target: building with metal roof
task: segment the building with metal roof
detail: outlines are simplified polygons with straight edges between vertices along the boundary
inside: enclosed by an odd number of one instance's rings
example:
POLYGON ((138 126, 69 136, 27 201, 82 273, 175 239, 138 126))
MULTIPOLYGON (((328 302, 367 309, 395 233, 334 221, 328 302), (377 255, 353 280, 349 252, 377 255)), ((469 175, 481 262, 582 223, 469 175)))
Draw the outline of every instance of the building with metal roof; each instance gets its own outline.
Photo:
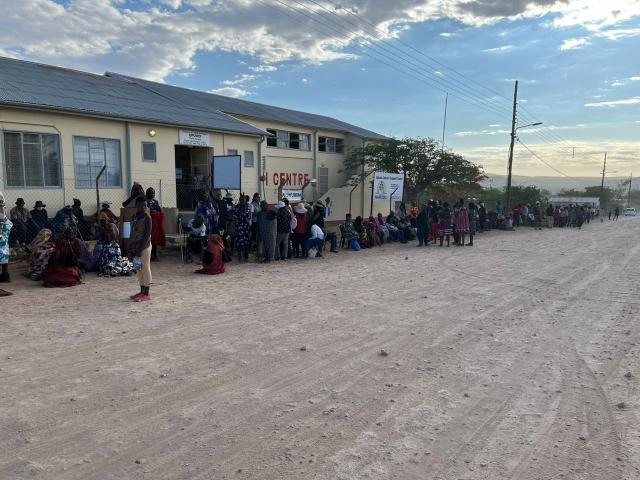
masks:
MULTIPOLYGON (((349 176, 343 165, 349 148, 387 138, 375 132, 329 117, 161 84, 114 73, 100 75, 20 60, 0 57, 0 185, 9 201, 20 196, 30 206, 41 200, 54 212, 77 197, 93 212, 98 206, 98 197, 118 205, 126 198, 134 181, 155 189, 161 202, 170 210, 193 210, 199 192, 206 186, 215 188, 213 165, 217 157, 238 159, 237 183, 229 189, 237 196, 241 192, 256 192, 272 203, 277 200, 279 186, 298 191, 310 181, 305 198, 315 200, 345 186, 349 176)), ((359 191, 348 188, 349 194, 343 201, 357 206, 353 210, 364 212, 369 182, 363 182, 359 191)), ((335 191, 334 202, 342 201, 343 191, 335 191)), ((344 215, 342 206, 334 203, 334 211, 344 215)))

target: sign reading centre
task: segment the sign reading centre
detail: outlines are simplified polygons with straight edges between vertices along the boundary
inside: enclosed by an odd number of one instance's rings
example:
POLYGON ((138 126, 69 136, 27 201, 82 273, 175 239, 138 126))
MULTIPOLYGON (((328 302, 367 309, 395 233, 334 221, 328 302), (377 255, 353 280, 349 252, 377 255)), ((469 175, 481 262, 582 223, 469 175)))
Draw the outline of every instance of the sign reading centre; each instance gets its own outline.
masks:
POLYGON ((210 138, 209 133, 201 131, 191 130, 185 130, 179 129, 179 144, 184 145, 201 146, 208 147, 210 144, 210 138))
POLYGON ((390 200, 389 196, 393 193, 391 200, 401 201, 403 197, 404 177, 401 173, 396 173, 376 172, 374 178, 374 200, 390 200))

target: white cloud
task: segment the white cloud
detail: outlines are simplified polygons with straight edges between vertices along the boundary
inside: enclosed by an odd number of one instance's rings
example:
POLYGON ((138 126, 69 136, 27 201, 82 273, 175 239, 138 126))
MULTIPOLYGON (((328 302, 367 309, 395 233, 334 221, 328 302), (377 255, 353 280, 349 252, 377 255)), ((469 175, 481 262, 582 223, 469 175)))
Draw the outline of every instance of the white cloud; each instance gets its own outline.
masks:
POLYGON ((617 80, 611 83, 612 88, 613 87, 620 87, 625 85, 625 83, 619 80, 617 80))
POLYGON ((306 78, 302 78, 302 83, 308 83, 309 80, 306 78))
POLYGON ((491 128, 498 128, 502 126, 499 124, 489 124, 491 125, 487 125, 491 128))
POLYGON ((244 84, 256 78, 256 76, 251 74, 244 74, 242 75, 236 75, 234 79, 232 80, 226 80, 222 82, 222 84, 227 86, 240 85, 244 84))
POLYGON ((246 96, 253 94, 247 90, 241 88, 233 87, 223 87, 220 88, 209 90, 209 93, 221 95, 230 97, 234 98, 238 98, 246 96))
POLYGON ((512 45, 506 45, 494 48, 484 49, 483 52, 488 53, 501 53, 512 50, 515 47, 512 45))
POLYGON ((573 38, 571 39, 564 40, 563 44, 560 46, 560 50, 562 51, 579 49, 587 45, 591 45, 591 41, 587 38, 573 38))
MULTIPOLYGON (((0 51, 32 60, 101 73, 110 70, 159 81, 178 71, 188 71, 194 68, 197 54, 218 51, 238 53, 255 60, 266 66, 280 62, 322 63, 334 60, 356 58, 355 54, 346 51, 342 33, 321 29, 324 33, 319 33, 302 18, 297 23, 282 12, 282 6, 267 0, 268 5, 248 0, 161 0, 159 8, 147 0, 135 2, 136 8, 131 8, 121 0, 75 0, 63 3, 53 0, 21 0, 12 4, 0 18, 0 51)), ((554 15, 553 25, 559 28, 583 25, 594 34, 612 40, 640 35, 639 28, 615 28, 622 22, 640 14, 640 3, 636 0, 608 0, 604 2, 584 0, 441 0, 437 2, 426 0, 355 0, 350 3, 363 20, 351 19, 358 24, 350 28, 348 46, 357 45, 364 41, 376 41, 365 33, 371 23, 380 27, 382 39, 394 38, 413 24, 444 19, 455 21, 467 26, 494 24, 505 19, 536 18, 546 14, 554 15)), ((491 53, 509 52, 514 46, 507 45, 487 50, 491 53)))
POLYGON ((635 77, 630 77, 630 80, 633 81, 640 81, 640 76, 633 76, 635 77))
POLYGON ((250 70, 257 73, 265 73, 274 72, 278 70, 278 68, 272 65, 260 65, 253 67, 249 67, 250 70))
POLYGON ((640 104, 640 96, 636 96, 638 97, 633 97, 628 99, 608 101, 599 102, 591 103, 586 103, 585 106, 588 107, 609 107, 614 108, 618 106, 622 106, 640 104))

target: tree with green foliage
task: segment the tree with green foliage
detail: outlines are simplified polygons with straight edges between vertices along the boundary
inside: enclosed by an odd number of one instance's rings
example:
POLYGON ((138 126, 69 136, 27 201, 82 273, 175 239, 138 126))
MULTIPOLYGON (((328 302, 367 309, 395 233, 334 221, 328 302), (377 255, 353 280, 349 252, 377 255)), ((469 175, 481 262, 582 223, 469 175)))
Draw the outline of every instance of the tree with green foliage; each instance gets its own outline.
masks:
POLYGON ((381 142, 370 143, 364 146, 350 149, 345 160, 345 168, 347 172, 353 172, 352 180, 354 184, 368 177, 375 171, 394 173, 402 173, 404 177, 404 198, 414 202, 425 190, 434 196, 456 198, 473 194, 481 190, 480 182, 485 176, 481 167, 450 151, 443 151, 436 140, 428 138, 411 139, 413 138, 393 139, 381 142))

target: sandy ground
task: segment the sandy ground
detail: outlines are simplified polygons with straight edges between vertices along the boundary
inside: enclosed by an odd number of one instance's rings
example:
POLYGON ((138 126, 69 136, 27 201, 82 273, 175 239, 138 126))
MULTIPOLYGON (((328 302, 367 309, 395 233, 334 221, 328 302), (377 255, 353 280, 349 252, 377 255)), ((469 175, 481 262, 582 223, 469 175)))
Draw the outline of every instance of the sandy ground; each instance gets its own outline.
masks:
POLYGON ((8 479, 452 479, 640 479, 640 243, 640 218, 592 224, 583 230, 496 232, 480 236, 474 248, 441 248, 394 245, 359 253, 343 251, 324 260, 290 261, 285 264, 230 266, 228 273, 217 278, 194 275, 191 268, 168 259, 155 266, 154 302, 140 306, 125 299, 137 289, 134 278, 106 279, 89 276, 84 286, 51 291, 19 278, 10 286, 16 295, 0 300, 0 479, 8 479))

